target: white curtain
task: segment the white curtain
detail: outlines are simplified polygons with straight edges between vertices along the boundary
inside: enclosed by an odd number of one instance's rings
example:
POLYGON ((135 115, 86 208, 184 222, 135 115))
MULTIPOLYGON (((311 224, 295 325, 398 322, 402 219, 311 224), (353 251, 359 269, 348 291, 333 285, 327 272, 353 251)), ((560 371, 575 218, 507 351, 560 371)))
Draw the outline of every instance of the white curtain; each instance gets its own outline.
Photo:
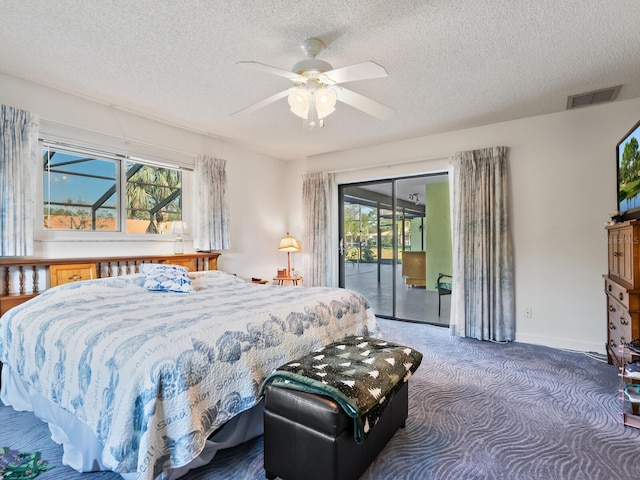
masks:
POLYGON ((33 256, 36 204, 36 184, 38 164, 38 116, 29 112, 1 104, 0 109, 0 256, 33 256))
POLYGON ((304 229, 302 246, 303 264, 303 280, 305 286, 330 286, 331 271, 330 254, 329 250, 331 237, 330 206, 333 175, 321 172, 303 174, 303 190, 302 195, 304 222, 304 229))
POLYGON ((229 214, 227 192, 226 160, 215 158, 205 155, 201 155, 196 158, 194 172, 194 190, 195 194, 194 207, 194 217, 195 223, 194 234, 194 248, 201 251, 221 250, 229 248, 229 214))
POLYGON ((451 316, 451 330, 453 334, 484 340, 510 341, 515 339, 515 301, 514 268, 510 221, 508 210, 508 178, 507 147, 496 147, 456 153, 452 166, 452 201, 453 261, 454 278, 453 282, 451 316))

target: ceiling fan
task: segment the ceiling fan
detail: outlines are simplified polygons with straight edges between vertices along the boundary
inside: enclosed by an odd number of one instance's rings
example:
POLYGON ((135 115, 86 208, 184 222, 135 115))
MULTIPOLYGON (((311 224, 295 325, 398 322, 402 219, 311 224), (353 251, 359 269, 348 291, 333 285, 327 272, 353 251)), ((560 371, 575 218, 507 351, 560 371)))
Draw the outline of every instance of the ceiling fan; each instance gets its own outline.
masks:
POLYGON ((244 108, 231 115, 255 111, 287 96, 291 112, 303 119, 305 127, 311 129, 324 126, 324 118, 334 112, 337 100, 384 121, 394 113, 393 109, 339 85, 348 82, 388 76, 385 68, 372 61, 365 62, 335 69, 327 62, 315 58, 325 48, 325 44, 318 38, 311 38, 304 41, 302 47, 308 58, 295 63, 291 72, 254 61, 242 61, 237 63, 268 73, 284 77, 292 81, 294 86, 269 97, 257 103, 244 108))

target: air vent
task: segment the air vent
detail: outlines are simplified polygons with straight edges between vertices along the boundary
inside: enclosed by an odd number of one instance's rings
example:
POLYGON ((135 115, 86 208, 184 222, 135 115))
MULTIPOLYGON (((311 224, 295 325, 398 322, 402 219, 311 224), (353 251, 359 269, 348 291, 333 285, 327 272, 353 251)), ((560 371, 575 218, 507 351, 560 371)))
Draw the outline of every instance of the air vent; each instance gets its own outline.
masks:
POLYGON ((616 86, 605 89, 589 92, 568 97, 567 105, 567 109, 571 109, 599 103, 613 101, 617 96, 622 85, 616 86))

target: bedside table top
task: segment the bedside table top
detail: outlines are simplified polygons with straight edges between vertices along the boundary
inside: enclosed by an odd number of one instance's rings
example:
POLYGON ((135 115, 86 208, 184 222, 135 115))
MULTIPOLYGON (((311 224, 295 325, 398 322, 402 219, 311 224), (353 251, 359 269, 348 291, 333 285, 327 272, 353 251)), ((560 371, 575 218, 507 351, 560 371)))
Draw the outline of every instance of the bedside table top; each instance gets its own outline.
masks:
POLYGON ((285 282, 291 282, 292 285, 298 285, 298 283, 302 281, 302 276, 277 276, 272 279, 276 282, 277 285, 284 285, 285 282))

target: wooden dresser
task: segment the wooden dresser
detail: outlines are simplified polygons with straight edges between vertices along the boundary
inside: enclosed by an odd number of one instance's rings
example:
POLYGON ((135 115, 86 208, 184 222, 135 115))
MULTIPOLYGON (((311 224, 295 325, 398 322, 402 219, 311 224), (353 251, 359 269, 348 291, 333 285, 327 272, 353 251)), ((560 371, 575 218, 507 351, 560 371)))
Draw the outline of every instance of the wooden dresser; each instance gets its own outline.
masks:
MULTIPOLYGON (((628 221, 607 226, 608 254, 608 274, 604 276, 607 305, 607 339, 606 350, 609 363, 615 364, 619 368, 623 389, 626 384, 638 382, 627 376, 625 368, 627 364, 639 359, 640 355, 626 347, 632 340, 640 338, 640 223, 636 221, 628 221)), ((624 425, 640 428, 639 403, 629 403, 622 393, 622 421, 624 425)))
POLYGON ((607 350, 609 363, 615 361, 620 366, 625 360, 620 352, 622 346, 634 339, 640 338, 640 224, 636 221, 628 221, 619 223, 606 227, 608 235, 608 273, 605 277, 605 288, 608 315, 607 324, 607 350))
POLYGON ((185 266, 192 271, 216 270, 219 253, 195 253, 193 254, 145 256, 131 256, 45 259, 28 257, 16 258, 0 258, 0 316, 10 309, 34 297, 47 288, 69 282, 135 273, 139 271, 139 265, 146 263, 167 263, 185 266))

